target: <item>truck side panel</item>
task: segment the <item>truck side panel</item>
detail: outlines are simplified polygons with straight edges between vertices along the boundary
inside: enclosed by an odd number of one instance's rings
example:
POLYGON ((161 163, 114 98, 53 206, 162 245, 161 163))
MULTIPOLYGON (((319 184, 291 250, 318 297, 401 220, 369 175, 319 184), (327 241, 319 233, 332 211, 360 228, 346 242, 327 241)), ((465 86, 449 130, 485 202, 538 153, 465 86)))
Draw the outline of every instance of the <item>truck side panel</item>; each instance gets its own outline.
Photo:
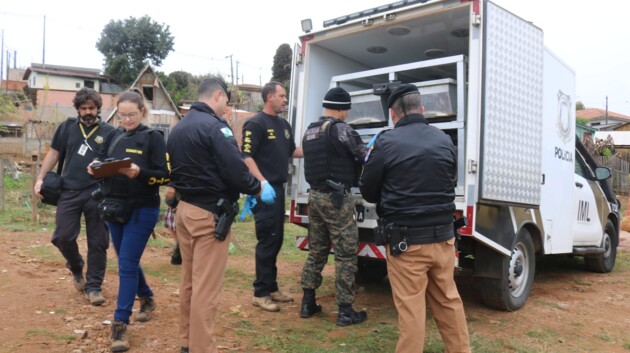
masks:
POLYGON ((537 206, 540 202, 543 83, 543 33, 539 28, 490 2, 485 2, 484 67, 481 158, 480 197, 485 201, 537 206))

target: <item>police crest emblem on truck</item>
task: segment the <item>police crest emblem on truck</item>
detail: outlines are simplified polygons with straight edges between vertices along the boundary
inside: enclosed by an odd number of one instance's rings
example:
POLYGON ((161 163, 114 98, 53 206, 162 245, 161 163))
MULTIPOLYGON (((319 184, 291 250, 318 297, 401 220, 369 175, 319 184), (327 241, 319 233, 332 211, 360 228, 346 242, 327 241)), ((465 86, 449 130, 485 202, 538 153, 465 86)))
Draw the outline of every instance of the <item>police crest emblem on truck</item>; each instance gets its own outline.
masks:
POLYGON ((564 143, 570 142, 572 135, 572 130, 571 114, 572 110, 571 97, 559 90, 557 95, 558 97, 558 105, 557 118, 556 129, 559 136, 564 143))

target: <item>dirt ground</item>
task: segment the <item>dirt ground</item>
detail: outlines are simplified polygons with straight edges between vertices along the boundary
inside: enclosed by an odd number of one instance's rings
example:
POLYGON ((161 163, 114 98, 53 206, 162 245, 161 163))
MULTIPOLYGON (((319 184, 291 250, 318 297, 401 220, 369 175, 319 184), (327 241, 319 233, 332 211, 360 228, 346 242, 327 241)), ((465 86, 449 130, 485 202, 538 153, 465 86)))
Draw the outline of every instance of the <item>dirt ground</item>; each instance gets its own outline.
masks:
MULTIPOLYGON (((488 309, 481 302, 474 281, 468 278, 457 279, 466 308, 472 341, 482 345, 497 341, 498 351, 516 352, 630 352, 630 234, 623 231, 619 249, 625 261, 610 274, 587 273, 576 261, 538 261, 534 288, 527 304, 521 310, 510 313, 488 309), (535 342, 534 346, 527 347, 527 342, 535 342)), ((101 307, 90 307, 84 296, 73 289, 70 275, 63 265, 63 261, 49 242, 50 232, 28 233, 0 231, 0 353, 65 352, 77 353, 96 352, 109 352, 109 327, 106 320, 112 320, 118 283, 113 251, 109 251, 110 262, 103 291, 108 301, 101 307)), ((251 345, 257 336, 272 332, 279 321, 305 327, 313 320, 327 320, 333 323, 336 315, 333 311, 334 294, 329 290, 318 297, 326 312, 319 318, 303 320, 298 317, 300 293, 299 278, 302 265, 294 260, 282 258, 279 262, 280 283, 297 299, 294 304, 283 304, 281 313, 265 313, 250 305, 254 265, 252 256, 230 256, 222 304, 218 315, 217 340, 223 352, 273 352, 268 348, 251 345), (243 330, 242 320, 248 321, 250 330, 243 330)), ((169 264, 170 247, 149 247, 142 259, 159 307, 152 320, 146 323, 134 322, 129 327, 132 352, 179 352, 178 329, 178 267, 169 264)), ((378 284, 362 286, 358 289, 356 307, 367 308, 370 320, 396 325, 396 316, 387 281, 378 284)), ((325 271, 326 281, 330 282, 333 275, 333 266, 327 266, 325 271)), ((345 334, 330 324, 332 336, 345 334)), ((85 255, 85 238, 81 237, 81 248, 85 255)))

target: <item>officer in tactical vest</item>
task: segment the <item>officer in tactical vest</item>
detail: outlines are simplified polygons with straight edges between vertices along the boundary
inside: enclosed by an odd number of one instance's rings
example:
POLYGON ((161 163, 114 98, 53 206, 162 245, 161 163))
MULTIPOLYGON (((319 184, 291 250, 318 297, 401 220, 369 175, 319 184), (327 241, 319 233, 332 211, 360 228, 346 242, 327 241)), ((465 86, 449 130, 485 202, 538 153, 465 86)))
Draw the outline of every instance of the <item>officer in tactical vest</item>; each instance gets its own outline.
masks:
POLYGON ((364 161, 367 150, 359 135, 345 121, 351 106, 350 96, 343 88, 335 87, 328 91, 323 101, 324 116, 309 126, 303 138, 303 146, 305 162, 305 177, 310 185, 309 200, 309 254, 303 270, 301 283, 304 291, 300 316, 305 319, 321 311, 321 306, 316 303, 315 290, 321 285, 322 279, 321 273, 329 255, 331 244, 334 248, 336 271, 335 285, 336 291, 336 301, 339 306, 339 312, 336 324, 340 326, 346 326, 363 322, 367 319, 366 311, 357 312, 353 310, 355 274, 357 269, 358 229, 354 218, 355 204, 350 188, 357 185, 361 165, 364 161))

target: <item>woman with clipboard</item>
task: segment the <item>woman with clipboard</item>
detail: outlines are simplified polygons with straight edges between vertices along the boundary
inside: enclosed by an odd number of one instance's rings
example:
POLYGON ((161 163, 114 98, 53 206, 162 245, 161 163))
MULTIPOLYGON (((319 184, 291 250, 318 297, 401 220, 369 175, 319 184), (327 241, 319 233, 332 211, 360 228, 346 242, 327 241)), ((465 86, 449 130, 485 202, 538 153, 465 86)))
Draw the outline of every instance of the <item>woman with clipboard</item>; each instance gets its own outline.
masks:
POLYGON ((142 322, 150 320, 151 314, 156 308, 152 290, 147 283, 140 264, 140 259, 158 219, 160 201, 159 186, 169 183, 169 174, 164 137, 156 130, 150 129, 141 123, 147 112, 142 94, 138 89, 133 88, 121 95, 117 104, 119 127, 108 136, 98 155, 98 159, 88 167, 88 173, 94 175, 97 170, 104 168, 102 163, 98 169, 100 161, 122 161, 129 159, 131 164, 127 167, 112 170, 104 174, 111 174, 103 179, 102 195, 103 199, 99 205, 99 210, 109 227, 113 244, 118 255, 119 279, 120 284, 112 329, 112 351, 119 352, 129 350, 129 344, 126 332, 136 295, 140 298, 140 309, 135 319, 142 322))

